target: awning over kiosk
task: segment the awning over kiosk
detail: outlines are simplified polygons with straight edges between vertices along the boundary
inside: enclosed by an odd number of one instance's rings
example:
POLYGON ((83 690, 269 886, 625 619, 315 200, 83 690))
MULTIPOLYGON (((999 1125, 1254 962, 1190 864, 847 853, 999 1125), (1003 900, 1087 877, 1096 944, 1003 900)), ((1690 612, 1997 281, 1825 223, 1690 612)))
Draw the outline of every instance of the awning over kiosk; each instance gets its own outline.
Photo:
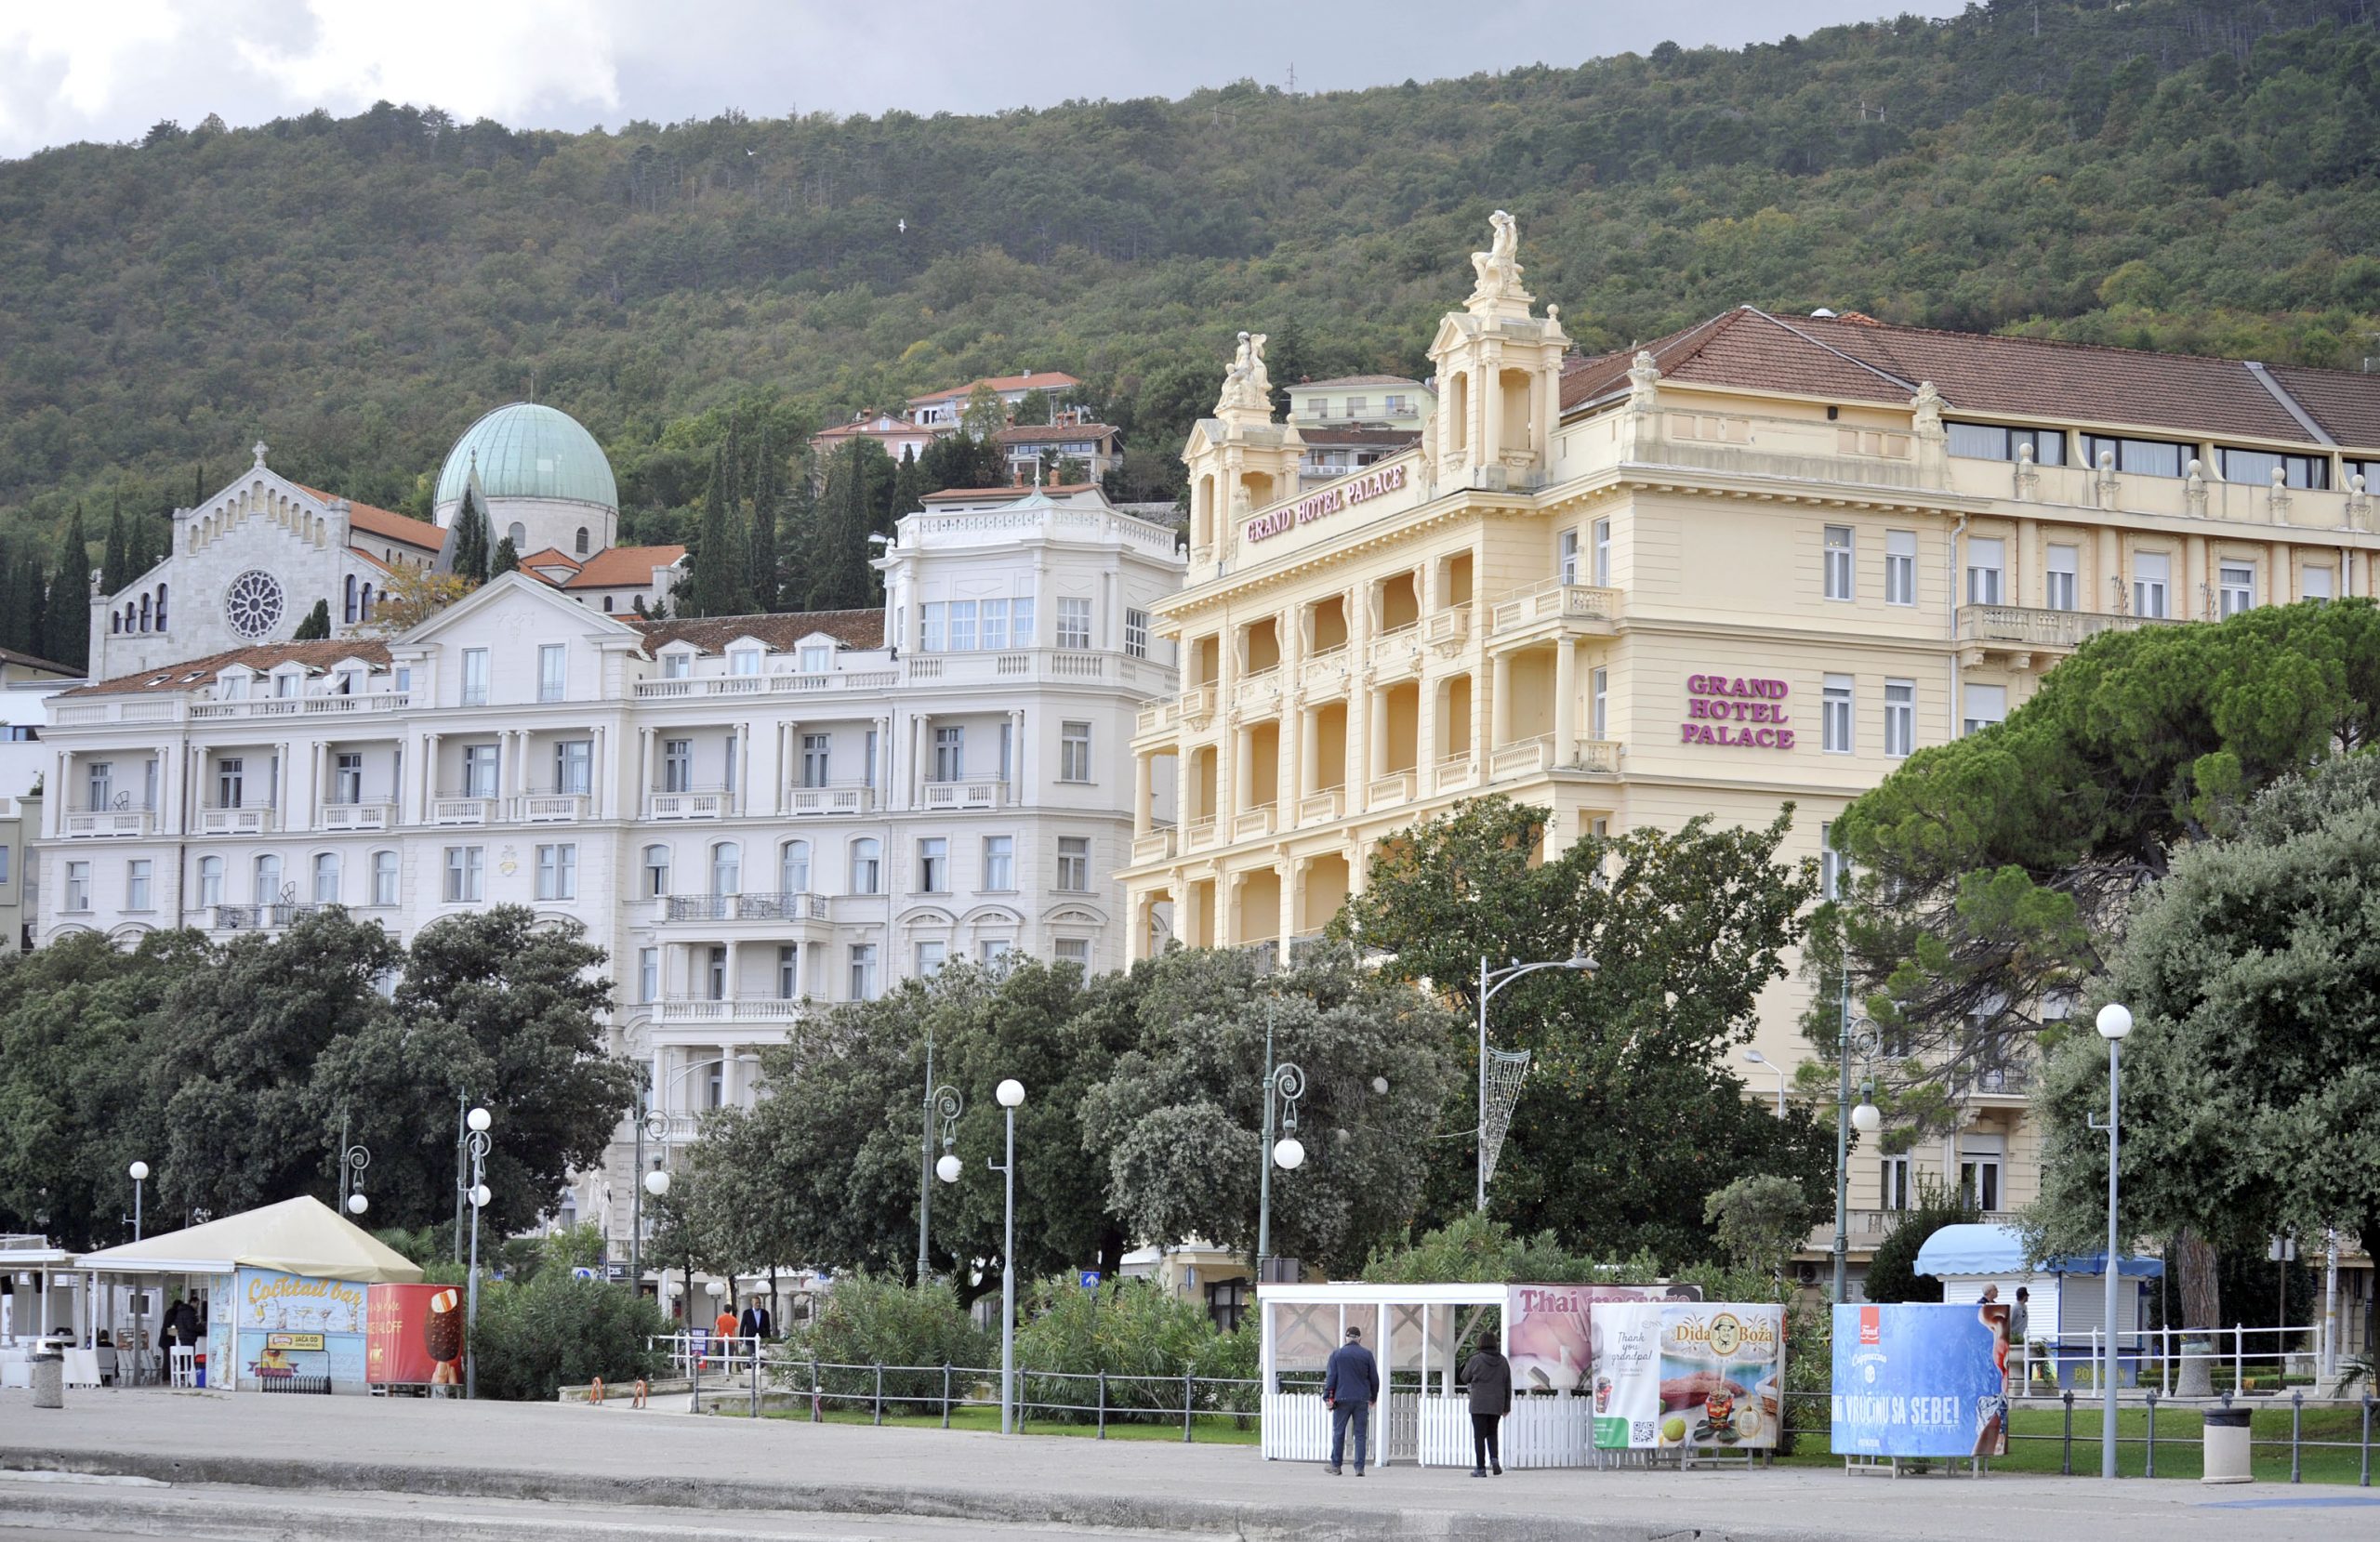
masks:
MULTIPOLYGON (((2020 1275, 2030 1273, 2093 1275, 2105 1273, 2105 1253, 2051 1259, 2035 1265, 2027 1257, 2021 1235, 2012 1227, 1979 1223, 1946 1225, 1934 1232, 1922 1244, 1913 1271, 1920 1275, 2020 1275)), ((2158 1278, 2164 1273, 2161 1259, 2130 1257, 2118 1259, 2118 1273, 2123 1277, 2158 1278)))
POLYGON ((75 1269, 115 1273, 197 1275, 227 1274, 241 1267, 270 1270, 314 1278, 364 1283, 416 1283, 423 1280, 422 1269, 311 1196, 303 1196, 77 1258, 75 1269))

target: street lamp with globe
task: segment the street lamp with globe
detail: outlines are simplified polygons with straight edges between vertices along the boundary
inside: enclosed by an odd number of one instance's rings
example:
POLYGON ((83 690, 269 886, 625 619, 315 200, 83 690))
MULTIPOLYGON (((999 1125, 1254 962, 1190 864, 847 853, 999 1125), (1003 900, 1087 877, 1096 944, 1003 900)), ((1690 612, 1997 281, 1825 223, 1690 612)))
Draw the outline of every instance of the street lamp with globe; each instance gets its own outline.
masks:
POLYGON ((2123 1004, 2108 1003, 2096 1013, 2096 1028, 2108 1045, 2109 1074, 2109 1112, 2105 1126, 2108 1135, 2108 1235, 2105 1259, 2104 1314, 2107 1351, 2101 1372, 2103 1394, 2102 1480, 2116 1479, 2118 1402, 2115 1351, 2120 1277, 2120 1249, 2118 1206, 2119 1111, 2121 1047, 2135 1024, 2132 1013, 2123 1004))
POLYGON ((135 1185, 134 1242, 141 1241, 143 1225, 143 1187, 151 1173, 150 1166, 144 1161, 137 1160, 130 1164, 127 1171, 135 1185))
POLYGON ((485 1107, 473 1107, 466 1115, 469 1180, 465 1196, 471 1207, 466 1340, 466 1399, 476 1398, 476 1314, 479 1297, 478 1254, 481 1213, 491 1201, 493 1193, 483 1180, 485 1162, 491 1144, 492 1115, 485 1107))
POLYGON ((1002 1434, 1012 1433, 1015 1400, 1014 1378, 1015 1277, 1014 1256, 1014 1113, 1025 1099, 1025 1088, 1020 1081, 1011 1078, 1002 1080, 996 1088, 996 1100, 1005 1113, 1005 1161, 992 1165, 1004 1178, 1004 1235, 1002 1254, 1002 1434))

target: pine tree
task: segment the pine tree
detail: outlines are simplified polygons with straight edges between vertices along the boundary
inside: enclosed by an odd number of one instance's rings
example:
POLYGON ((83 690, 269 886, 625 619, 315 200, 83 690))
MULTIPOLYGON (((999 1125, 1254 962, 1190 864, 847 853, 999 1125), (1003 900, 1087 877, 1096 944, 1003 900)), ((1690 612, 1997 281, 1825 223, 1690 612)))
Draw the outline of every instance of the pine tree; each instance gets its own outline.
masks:
POLYGON ((490 578, 518 570, 520 557, 509 534, 498 542, 491 560, 490 568, 490 578))
POLYGON ((111 517, 104 547, 100 572, 102 583, 108 592, 112 593, 127 584, 135 573, 133 553, 129 546, 119 500, 111 517))
POLYGON ((778 527, 782 499, 781 468, 764 423, 760 432, 752 486, 748 549, 748 590, 753 610, 772 613, 779 609, 781 586, 778 571, 778 527))
POLYGON ((456 534, 453 573, 474 584, 484 582, 490 575, 490 556, 488 519, 480 505, 476 486, 467 483, 462 501, 455 515, 456 534))
POLYGON ((293 634, 293 641, 325 640, 331 633, 331 619, 327 599, 320 599, 293 634))
POLYGON ((48 586, 42 645, 37 652, 49 660, 80 669, 87 667, 91 568, 82 508, 78 504, 62 541, 48 586))

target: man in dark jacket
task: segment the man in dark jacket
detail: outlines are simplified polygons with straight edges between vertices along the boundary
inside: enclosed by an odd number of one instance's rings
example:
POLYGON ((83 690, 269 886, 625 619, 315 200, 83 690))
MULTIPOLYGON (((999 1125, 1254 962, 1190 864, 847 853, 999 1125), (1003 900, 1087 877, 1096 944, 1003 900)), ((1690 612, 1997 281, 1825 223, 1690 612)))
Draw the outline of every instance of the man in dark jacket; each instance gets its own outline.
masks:
POLYGON ((740 1321, 740 1336, 756 1341, 773 1337, 773 1317, 760 1298, 753 1298, 748 1302, 740 1321))
POLYGON ((1484 1335, 1478 1339, 1475 1352, 1462 1365, 1458 1377, 1468 1388, 1469 1406, 1474 1435, 1474 1469, 1471 1476, 1501 1475, 1500 1420, 1512 1411, 1512 1369, 1494 1335, 1484 1335))
POLYGON ((1343 1345, 1329 1357, 1322 1394, 1332 1414, 1332 1440, 1328 1471, 1339 1475, 1351 1422, 1354 1433, 1354 1461, 1355 1475, 1364 1476, 1368 1452, 1368 1415, 1379 1397, 1380 1378, 1374 1357, 1360 1342, 1360 1328, 1348 1327, 1343 1345))

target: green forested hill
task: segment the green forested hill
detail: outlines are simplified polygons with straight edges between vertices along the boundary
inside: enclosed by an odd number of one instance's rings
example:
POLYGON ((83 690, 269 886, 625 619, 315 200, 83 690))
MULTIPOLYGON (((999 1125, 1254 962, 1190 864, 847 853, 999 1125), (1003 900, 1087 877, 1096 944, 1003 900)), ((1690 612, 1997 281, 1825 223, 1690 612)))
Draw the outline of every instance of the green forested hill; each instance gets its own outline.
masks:
POLYGON ((1061 367, 1081 375, 1131 439, 1136 480, 1158 487, 1189 418, 1210 402, 1234 329, 1271 331, 1276 379, 1355 369, 1416 370, 1434 317, 1460 297, 1493 206, 1519 215, 1531 285, 1588 347, 1628 344, 1739 301, 2355 367, 2380 348, 2380 51, 2372 0, 2018 2, 1938 24, 1909 18, 1734 51, 1677 49, 1428 85, 1296 98, 1247 84, 1171 100, 1095 101, 988 117, 743 118, 573 134, 519 132, 393 105, 231 132, 159 125, 140 146, 70 146, 0 165, 0 537, 48 551, 78 501, 96 539, 112 507, 155 511, 222 479, 262 436, 279 467, 361 499, 421 509, 440 454, 475 413, 529 390, 583 418, 611 448, 640 533, 686 523, 731 407, 796 428, 980 374, 1061 367))

